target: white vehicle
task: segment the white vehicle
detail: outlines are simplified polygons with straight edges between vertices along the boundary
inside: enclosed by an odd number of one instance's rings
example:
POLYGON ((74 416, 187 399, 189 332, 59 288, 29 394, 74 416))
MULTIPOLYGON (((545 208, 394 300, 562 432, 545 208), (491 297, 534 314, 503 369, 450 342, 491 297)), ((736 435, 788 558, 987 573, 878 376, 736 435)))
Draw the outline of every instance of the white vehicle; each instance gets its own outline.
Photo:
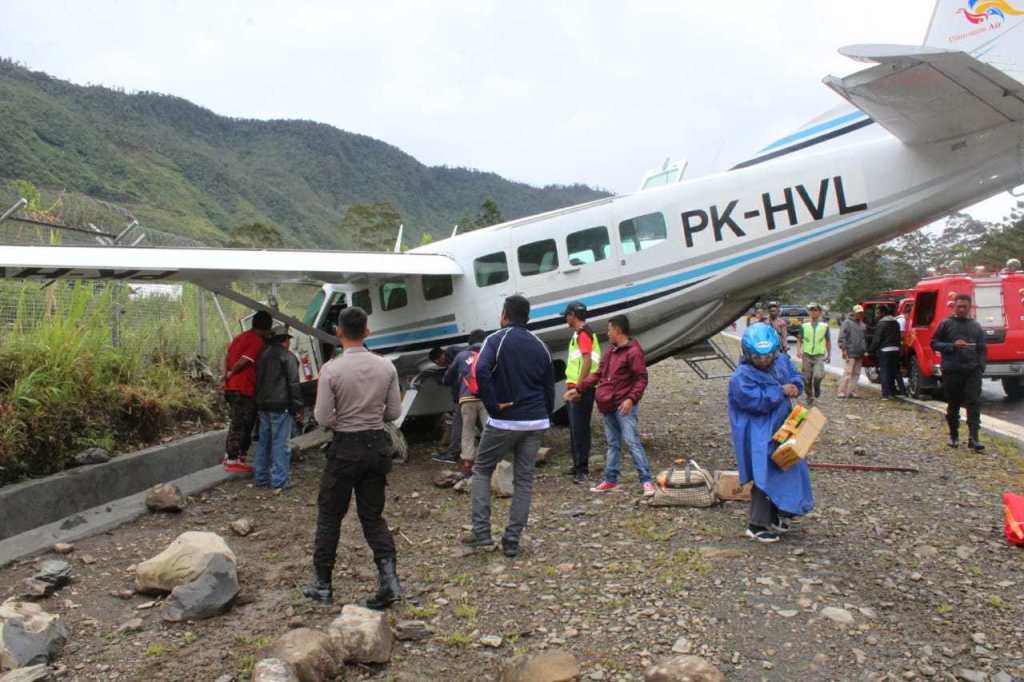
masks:
MULTIPOLYGON (((370 312, 368 347, 392 359, 407 386, 428 366, 428 348, 463 343, 472 328, 496 329, 503 297, 519 292, 532 302, 531 327, 549 346, 555 359, 563 362, 569 333, 561 313, 567 302, 579 300, 589 305, 595 330, 612 314, 627 313, 651 363, 712 336, 739 316, 761 292, 1024 183, 1024 85, 1016 79, 1024 49, 1024 16, 1006 0, 939 0, 923 47, 859 46, 840 50, 851 58, 876 64, 849 76, 824 81, 847 102, 725 172, 683 181, 683 164, 664 168, 675 182, 647 182, 648 189, 500 224, 400 253, 379 253, 94 247, 4 247, 0 259, 3 276, 16 279, 82 278, 164 282, 188 281, 255 308, 264 307, 230 288, 235 281, 324 283, 318 315, 307 324, 272 311, 276 317, 313 336, 317 369, 334 351, 333 324, 343 306, 358 305, 370 312)), ((450 408, 449 391, 424 385, 406 396, 406 414, 435 414, 450 408)))

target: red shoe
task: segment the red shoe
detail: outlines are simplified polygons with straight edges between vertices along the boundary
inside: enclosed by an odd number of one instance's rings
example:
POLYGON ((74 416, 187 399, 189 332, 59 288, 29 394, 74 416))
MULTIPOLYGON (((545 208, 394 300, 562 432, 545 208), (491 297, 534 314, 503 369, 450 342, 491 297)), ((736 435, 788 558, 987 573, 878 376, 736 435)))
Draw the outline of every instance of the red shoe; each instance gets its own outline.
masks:
POLYGON ((618 487, 618 483, 612 483, 604 481, 599 484, 589 489, 592 492, 606 492, 614 490, 618 487))
POLYGON ((253 470, 251 466, 247 464, 242 460, 236 460, 226 459, 224 462, 223 467, 226 472, 233 473, 251 473, 253 470))

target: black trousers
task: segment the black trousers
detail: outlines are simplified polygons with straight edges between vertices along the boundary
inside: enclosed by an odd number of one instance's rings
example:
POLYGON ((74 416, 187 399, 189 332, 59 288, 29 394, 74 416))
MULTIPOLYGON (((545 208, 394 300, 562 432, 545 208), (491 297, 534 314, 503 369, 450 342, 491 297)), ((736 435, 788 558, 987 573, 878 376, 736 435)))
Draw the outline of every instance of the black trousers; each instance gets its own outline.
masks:
POLYGON ((751 491, 751 500, 749 510, 749 521, 750 525, 766 529, 770 526, 779 524, 779 510, 766 493, 765 493, 754 484, 751 491))
POLYGON ((365 539, 373 552, 375 561, 396 556, 394 540, 384 518, 386 476, 391 470, 390 437, 382 430, 347 433, 336 433, 327 454, 327 461, 322 477, 318 500, 318 512, 313 561, 318 575, 330 575, 334 568, 342 521, 348 509, 354 491, 357 511, 365 539))
POLYGON ((875 356, 879 369, 882 397, 891 397, 898 394, 905 395, 906 389, 900 368, 900 351, 881 351, 875 356))
POLYGON ((226 391, 224 396, 229 408, 229 425, 226 439, 225 450, 229 459, 244 459, 250 447, 252 440, 252 433, 257 421, 258 416, 256 406, 253 398, 242 394, 236 391, 226 391))
POLYGON ((589 460, 591 452, 592 442, 591 420, 595 401, 595 391, 591 390, 583 393, 578 401, 566 403, 570 429, 570 442, 573 458, 573 471, 578 474, 589 474, 589 460))
POLYGON ((980 367, 970 370, 943 370, 942 380, 947 406, 946 419, 951 437, 958 437, 961 406, 966 408, 968 426, 971 437, 976 438, 980 427, 980 398, 982 387, 982 371, 980 367))

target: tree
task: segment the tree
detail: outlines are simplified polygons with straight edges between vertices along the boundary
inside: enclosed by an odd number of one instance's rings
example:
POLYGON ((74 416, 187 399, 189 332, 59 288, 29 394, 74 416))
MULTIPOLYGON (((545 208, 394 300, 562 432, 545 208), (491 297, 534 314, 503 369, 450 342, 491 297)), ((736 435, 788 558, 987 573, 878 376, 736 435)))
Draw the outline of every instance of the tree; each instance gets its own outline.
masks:
POLYGON ((353 204, 346 211, 338 228, 342 235, 342 240, 356 250, 380 251, 389 249, 396 238, 401 216, 396 208, 388 202, 368 204, 353 204))
POLYGON ((845 261, 841 281, 840 291, 836 301, 837 308, 845 311, 884 290, 893 288, 894 283, 891 276, 887 271, 881 249, 877 247, 873 247, 845 261))
POLYGON ((282 248, 284 244, 283 238, 279 230, 273 226, 258 222, 254 222, 235 227, 230 233, 228 245, 232 247, 249 248, 282 248))
POLYGON ((902 236, 884 245, 880 251, 886 262, 895 288, 910 288, 927 275, 928 267, 937 267, 940 255, 932 237, 921 229, 902 236))
POLYGON ((483 203, 477 216, 473 223, 477 229, 500 223, 503 221, 501 213, 495 201, 488 197, 483 203))

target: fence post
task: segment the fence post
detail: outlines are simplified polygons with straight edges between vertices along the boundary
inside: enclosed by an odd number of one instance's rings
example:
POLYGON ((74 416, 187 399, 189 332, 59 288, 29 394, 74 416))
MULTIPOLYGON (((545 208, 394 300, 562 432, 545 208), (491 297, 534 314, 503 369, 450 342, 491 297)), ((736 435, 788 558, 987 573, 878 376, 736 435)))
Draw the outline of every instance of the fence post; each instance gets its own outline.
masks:
POLYGON ((198 341, 198 354, 202 359, 207 359, 207 320, 206 291, 199 287, 195 287, 198 295, 198 303, 197 307, 199 340, 198 341))
POLYGON ((111 316, 111 346, 116 349, 120 347, 120 320, 122 311, 121 306, 119 301, 120 285, 113 284, 111 316))

